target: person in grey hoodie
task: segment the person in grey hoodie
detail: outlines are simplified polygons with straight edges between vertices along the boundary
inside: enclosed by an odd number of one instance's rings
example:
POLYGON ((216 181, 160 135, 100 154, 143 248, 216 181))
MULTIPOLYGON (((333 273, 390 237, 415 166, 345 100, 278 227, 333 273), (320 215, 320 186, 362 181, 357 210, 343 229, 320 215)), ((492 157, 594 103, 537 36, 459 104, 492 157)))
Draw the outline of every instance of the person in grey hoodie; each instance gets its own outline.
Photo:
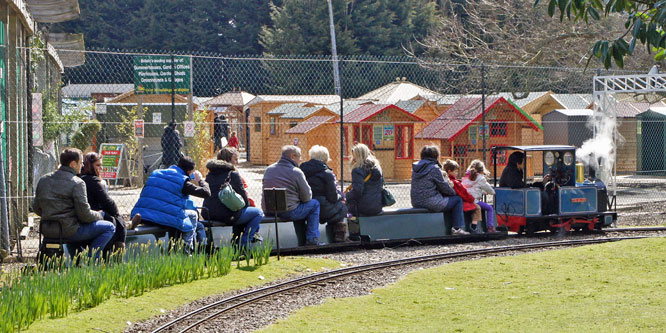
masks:
POLYGON ((463 203, 461 197, 457 196, 455 191, 447 179, 443 177, 441 165, 438 161, 439 157, 439 149, 435 146, 424 146, 421 152, 421 160, 413 164, 412 179, 410 194, 412 206, 416 208, 424 208, 434 212, 449 212, 452 218, 454 234, 468 234, 464 229, 464 222, 463 203))
MULTIPOLYGON (((302 170, 298 167, 301 160, 301 149, 295 146, 287 145, 282 148, 282 155, 280 160, 266 169, 262 182, 263 184, 263 189, 278 188, 286 188, 287 193, 286 197, 287 211, 277 214, 281 219, 294 221, 303 220, 307 220, 306 237, 306 245, 319 245, 319 231, 320 205, 318 201, 312 199, 312 192, 310 187, 302 170)), ((265 199, 262 195, 262 208, 264 212, 271 212, 266 209, 265 199)))

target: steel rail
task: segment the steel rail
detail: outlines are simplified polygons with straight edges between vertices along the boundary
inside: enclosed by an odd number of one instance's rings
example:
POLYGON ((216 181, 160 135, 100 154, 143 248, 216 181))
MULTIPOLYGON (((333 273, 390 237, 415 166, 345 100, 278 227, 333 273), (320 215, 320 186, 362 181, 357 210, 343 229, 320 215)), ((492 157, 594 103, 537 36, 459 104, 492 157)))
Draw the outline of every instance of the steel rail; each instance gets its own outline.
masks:
POLYGON ((351 267, 309 275, 262 288, 246 292, 217 301, 190 312, 163 325, 152 331, 154 333, 162 332, 174 328, 178 324, 189 319, 207 310, 229 304, 230 305, 203 318, 184 328, 180 332, 188 331, 219 315, 242 306, 253 303, 265 298, 326 281, 343 277, 364 273, 370 271, 386 268, 461 257, 515 251, 552 247, 571 246, 605 243, 624 240, 648 238, 650 236, 634 236, 632 237, 619 237, 543 242, 469 250, 415 257, 394 260, 351 267), (234 304, 231 302, 239 302, 234 304))

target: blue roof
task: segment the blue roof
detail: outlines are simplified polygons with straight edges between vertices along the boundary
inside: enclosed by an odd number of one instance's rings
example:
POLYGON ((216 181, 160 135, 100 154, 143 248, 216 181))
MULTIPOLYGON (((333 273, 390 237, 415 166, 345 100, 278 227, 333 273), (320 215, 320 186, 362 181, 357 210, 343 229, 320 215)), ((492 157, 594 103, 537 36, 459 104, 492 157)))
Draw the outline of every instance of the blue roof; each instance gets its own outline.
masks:
POLYGON ((492 148, 495 150, 510 150, 533 151, 546 151, 557 150, 561 151, 566 150, 575 150, 576 148, 575 146, 559 145, 536 145, 532 146, 499 146, 492 148))

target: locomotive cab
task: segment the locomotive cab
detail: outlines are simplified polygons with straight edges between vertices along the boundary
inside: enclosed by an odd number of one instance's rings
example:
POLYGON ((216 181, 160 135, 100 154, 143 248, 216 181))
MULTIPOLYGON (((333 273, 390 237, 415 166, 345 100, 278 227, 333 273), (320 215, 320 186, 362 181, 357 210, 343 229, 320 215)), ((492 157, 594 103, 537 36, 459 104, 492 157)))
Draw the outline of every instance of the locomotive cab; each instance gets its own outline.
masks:
MULTIPOLYGON (((536 182, 524 188, 517 189, 497 187, 496 192, 494 203, 498 227, 505 226, 509 231, 520 232, 525 231, 529 233, 542 230, 567 230, 574 229, 587 230, 600 229, 613 223, 617 217, 616 213, 608 211, 607 203, 608 201, 605 183, 595 179, 576 183, 578 169, 576 166, 575 155, 576 146, 568 146, 541 145, 542 146, 512 146, 494 147, 492 151, 494 170, 494 184, 497 186, 497 156, 500 151, 522 151, 526 157, 528 152, 542 152, 543 182, 536 182)), ((523 172, 524 181, 527 185, 527 172, 523 172)))

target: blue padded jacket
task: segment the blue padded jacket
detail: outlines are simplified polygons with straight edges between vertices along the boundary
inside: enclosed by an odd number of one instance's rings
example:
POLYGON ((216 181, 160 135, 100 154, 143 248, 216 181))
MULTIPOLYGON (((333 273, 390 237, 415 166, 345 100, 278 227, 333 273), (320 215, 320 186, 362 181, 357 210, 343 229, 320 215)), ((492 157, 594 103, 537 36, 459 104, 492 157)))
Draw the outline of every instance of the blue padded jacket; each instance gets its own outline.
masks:
POLYGON ((189 196, 182 193, 183 187, 188 177, 181 168, 175 165, 165 169, 154 170, 149 177, 139 198, 130 215, 141 214, 142 220, 146 220, 158 224, 179 229, 180 231, 187 232, 192 231, 194 228, 185 211, 189 196))

